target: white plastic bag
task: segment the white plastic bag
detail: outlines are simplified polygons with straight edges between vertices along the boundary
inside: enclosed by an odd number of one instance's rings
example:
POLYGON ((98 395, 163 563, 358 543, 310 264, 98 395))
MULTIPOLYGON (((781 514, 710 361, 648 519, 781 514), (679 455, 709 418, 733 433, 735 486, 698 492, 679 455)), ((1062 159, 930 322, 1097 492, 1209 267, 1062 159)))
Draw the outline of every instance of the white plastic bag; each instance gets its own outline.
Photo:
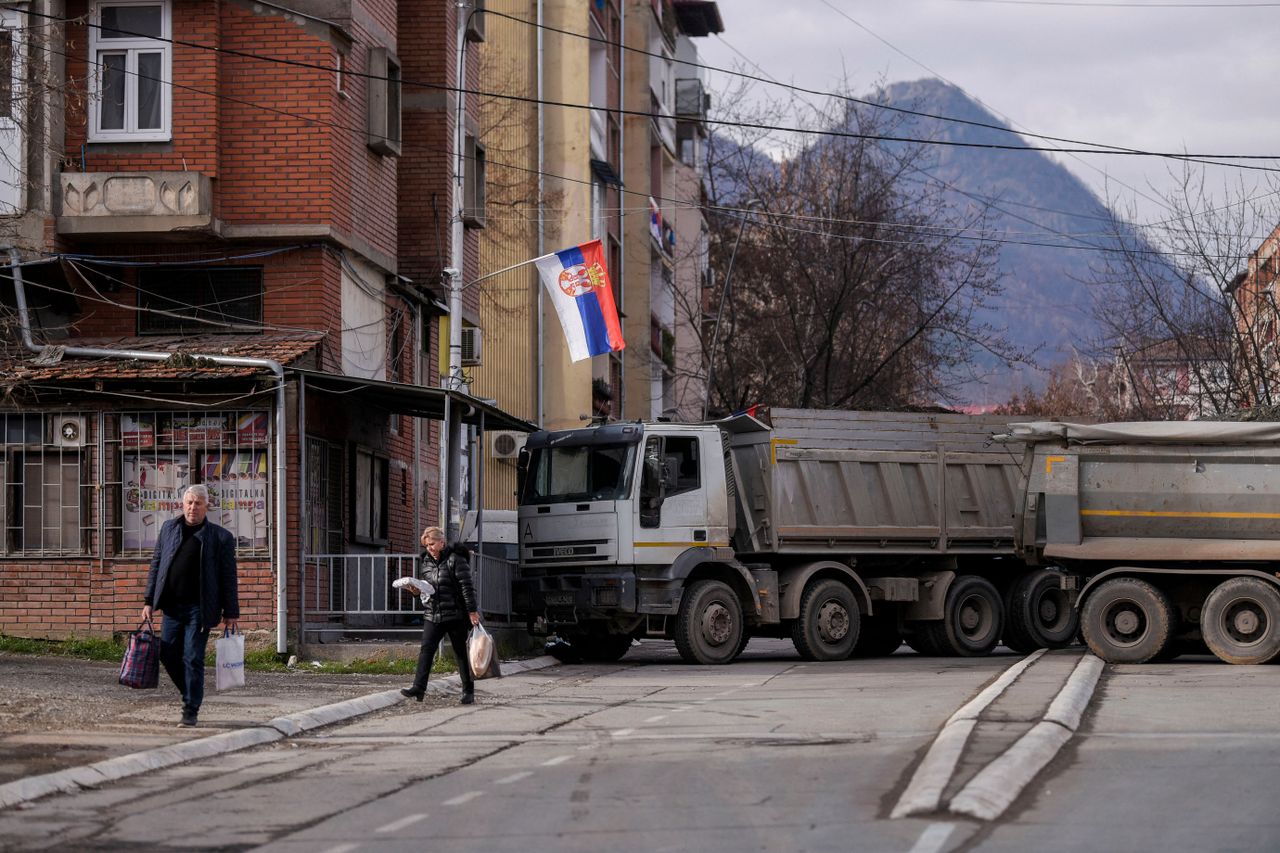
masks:
POLYGON ((468 657, 473 678, 478 679, 501 677, 500 667, 496 651, 496 646, 490 633, 481 625, 477 624, 472 629, 468 637, 468 657))
POLYGON ((430 597, 435 590, 432 584, 424 579, 409 577, 403 577, 396 580, 392 583, 392 588, 403 589, 408 589, 419 594, 421 601, 424 606, 428 606, 430 597))
POLYGON ((244 687, 244 638, 242 633, 234 633, 225 633, 216 643, 216 689, 220 691, 244 687))

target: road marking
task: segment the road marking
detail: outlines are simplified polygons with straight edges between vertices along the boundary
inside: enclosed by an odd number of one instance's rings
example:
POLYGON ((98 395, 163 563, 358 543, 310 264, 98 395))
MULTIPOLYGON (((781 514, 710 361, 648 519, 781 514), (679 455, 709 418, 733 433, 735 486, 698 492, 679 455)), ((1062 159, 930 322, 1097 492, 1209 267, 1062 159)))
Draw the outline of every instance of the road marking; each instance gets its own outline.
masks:
POLYGON ((950 802, 949 811, 990 821, 998 818, 1072 737, 1095 690, 1097 682, 1105 665, 1102 660, 1090 654, 1085 654, 1076 666, 1046 712, 1045 717, 1008 749, 976 774, 950 802))
POLYGON ((681 713, 689 710, 693 707, 687 705, 685 706, 681 706, 674 709, 673 713, 681 713))
POLYGON ((460 805, 484 795, 485 791, 470 791, 452 798, 443 802, 442 805, 449 806, 460 805))
POLYGON ((926 828, 909 853, 937 853, 944 845, 954 829, 956 824, 948 823, 932 823, 926 828))
POLYGON ((665 719, 668 715, 664 714, 660 714, 650 717, 643 721, 646 723, 654 723, 665 719))
POLYGON ((533 775, 533 771, 519 771, 496 781, 495 784, 504 785, 513 783, 529 777, 533 775))
POLYGON ((347 843, 343 844, 340 844, 323 851, 323 853, 347 853, 356 849, 360 845, 353 843, 347 843))
POLYGON ((560 755, 542 762, 542 766, 555 766, 565 762, 571 759, 572 755, 560 755))
POLYGON ((624 737, 631 734, 635 732, 634 728, 625 728, 610 733, 612 737, 624 737))
POLYGON ((938 809, 942 795, 956 767, 979 714, 999 696, 1018 676, 1043 655, 1045 650, 1041 649, 1017 662, 1003 673, 991 684, 953 714, 936 737, 891 813, 893 819, 932 812, 938 809))
POLYGON ((379 833, 389 833, 396 832, 422 820, 429 816, 425 813, 421 813, 407 816, 374 830, 379 833))

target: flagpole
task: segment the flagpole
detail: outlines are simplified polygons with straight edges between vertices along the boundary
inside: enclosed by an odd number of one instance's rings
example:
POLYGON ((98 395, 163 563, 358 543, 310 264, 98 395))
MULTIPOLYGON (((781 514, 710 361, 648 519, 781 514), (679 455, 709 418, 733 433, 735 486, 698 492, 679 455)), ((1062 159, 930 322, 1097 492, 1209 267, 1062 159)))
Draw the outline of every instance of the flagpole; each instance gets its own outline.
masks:
POLYGON ((543 258, 549 256, 544 255, 519 262, 507 267, 478 277, 459 287, 458 290, 464 290, 475 284, 527 265, 535 263, 543 258))

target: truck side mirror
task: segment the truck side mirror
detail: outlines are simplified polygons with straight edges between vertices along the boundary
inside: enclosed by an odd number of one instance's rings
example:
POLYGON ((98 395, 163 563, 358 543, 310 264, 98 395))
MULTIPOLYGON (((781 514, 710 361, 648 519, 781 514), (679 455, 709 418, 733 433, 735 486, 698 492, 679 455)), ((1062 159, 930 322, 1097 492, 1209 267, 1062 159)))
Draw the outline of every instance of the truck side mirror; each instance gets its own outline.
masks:
POLYGON ((528 474, 530 459, 530 451, 525 447, 521 447, 518 454, 516 475, 517 479, 516 489, 517 501, 523 498, 525 484, 528 474))

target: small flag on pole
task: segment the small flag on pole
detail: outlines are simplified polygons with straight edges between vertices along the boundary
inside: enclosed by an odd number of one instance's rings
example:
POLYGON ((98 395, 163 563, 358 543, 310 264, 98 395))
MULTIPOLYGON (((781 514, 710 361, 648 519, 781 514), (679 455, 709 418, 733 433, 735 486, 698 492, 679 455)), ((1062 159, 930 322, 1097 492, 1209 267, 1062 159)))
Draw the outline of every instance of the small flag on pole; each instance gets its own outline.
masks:
POLYGON ((576 362, 590 357, 624 349, 625 344, 600 239, 539 258, 534 262, 558 315, 566 337, 571 361, 576 362))

